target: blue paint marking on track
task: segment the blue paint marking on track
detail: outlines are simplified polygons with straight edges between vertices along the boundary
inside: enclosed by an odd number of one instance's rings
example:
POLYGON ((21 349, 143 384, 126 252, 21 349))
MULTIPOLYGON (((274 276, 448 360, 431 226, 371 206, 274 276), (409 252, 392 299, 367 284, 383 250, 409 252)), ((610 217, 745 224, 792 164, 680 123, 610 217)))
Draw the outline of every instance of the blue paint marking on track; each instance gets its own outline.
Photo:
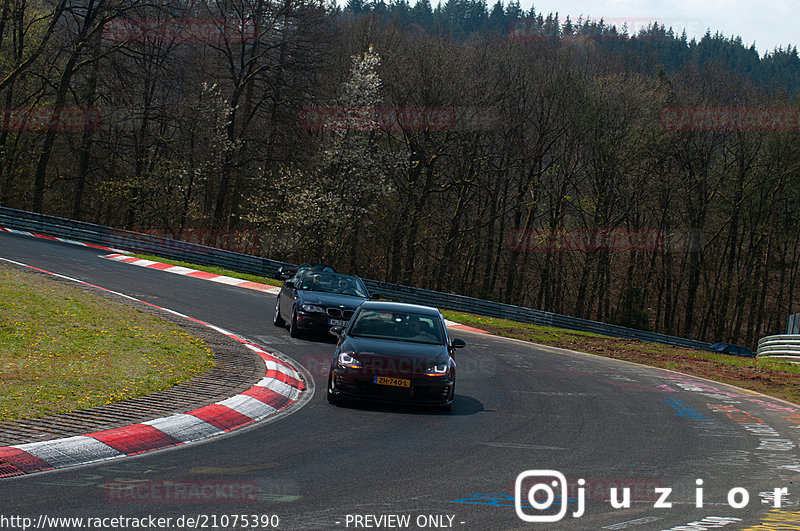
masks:
MULTIPOLYGON (((481 493, 471 495, 461 499, 451 500, 452 503, 460 503, 509 507, 515 507, 515 501, 514 496, 504 494, 492 493, 481 493)), ((551 506, 561 506, 561 496, 556 495, 551 506)), ((577 502, 578 498, 567 498, 567 502, 577 502)), ((531 505, 523 504, 522 507, 534 509, 531 505)))
POLYGON ((701 419, 709 419, 709 418, 696 410, 683 401, 675 398, 663 398, 676 412, 678 416, 682 418, 701 419))

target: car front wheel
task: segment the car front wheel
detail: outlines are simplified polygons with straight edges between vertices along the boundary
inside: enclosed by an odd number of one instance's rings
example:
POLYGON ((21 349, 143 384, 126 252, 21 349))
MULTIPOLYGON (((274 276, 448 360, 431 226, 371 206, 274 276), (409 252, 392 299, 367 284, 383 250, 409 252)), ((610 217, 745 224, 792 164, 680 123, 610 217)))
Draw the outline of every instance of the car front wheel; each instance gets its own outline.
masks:
POLYGON ((297 312, 295 307, 292 313, 292 317, 290 325, 290 336, 293 338, 297 338, 301 337, 301 333, 297 323, 297 312))
POLYGON ((273 322, 275 326, 280 327, 284 327, 286 323, 284 319, 280 316, 280 302, 279 297, 276 302, 275 312, 273 322))
POLYGON ((333 393, 333 388, 332 373, 329 373, 328 384, 327 397, 327 401, 331 404, 339 406, 342 405, 342 399, 333 393))

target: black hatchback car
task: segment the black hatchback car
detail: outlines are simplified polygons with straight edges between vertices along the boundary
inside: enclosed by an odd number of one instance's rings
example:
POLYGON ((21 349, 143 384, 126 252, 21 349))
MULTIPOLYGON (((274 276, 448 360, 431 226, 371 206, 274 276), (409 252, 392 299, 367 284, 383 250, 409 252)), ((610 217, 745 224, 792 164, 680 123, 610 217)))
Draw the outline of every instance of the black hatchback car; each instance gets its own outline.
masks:
POLYGON ((362 399, 396 403, 411 403, 449 408, 453 401, 456 376, 455 349, 466 346, 466 342, 458 338, 449 339, 443 316, 437 308, 403 303, 369 301, 362 304, 346 327, 333 327, 330 332, 339 338, 330 369, 327 393, 328 401, 335 404, 345 399, 362 399))
POLYGON ((291 336, 297 338, 305 331, 328 332, 332 326, 346 326, 355 309, 371 296, 360 277, 313 269, 298 269, 292 278, 285 281, 277 297, 273 322, 276 326, 283 327, 288 323, 291 336))

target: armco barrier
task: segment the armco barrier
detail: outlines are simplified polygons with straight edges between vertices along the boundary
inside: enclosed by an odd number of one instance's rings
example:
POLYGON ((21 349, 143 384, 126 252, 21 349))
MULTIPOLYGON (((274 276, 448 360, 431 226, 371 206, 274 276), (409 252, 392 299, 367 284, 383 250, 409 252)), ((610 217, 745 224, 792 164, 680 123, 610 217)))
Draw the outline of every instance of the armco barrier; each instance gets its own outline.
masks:
POLYGON ((635 329, 518 306, 453 294, 445 293, 369 280, 364 280, 368 288, 390 298, 414 303, 434 306, 444 309, 458 311, 534 324, 596 333, 615 337, 639 339, 645 341, 694 349, 711 351, 709 343, 635 329))
POLYGON ((173 259, 207 266, 220 267, 245 273, 264 276, 274 276, 280 266, 290 264, 234 252, 159 236, 139 233, 35 213, 0 207, 0 227, 32 232, 135 252, 142 254, 151 254, 173 259))
POLYGON ((800 313, 790 314, 787 318, 786 334, 800 334, 800 313))
POLYGON ((775 335, 763 337, 759 341, 756 356, 758 358, 774 358, 795 363, 800 363, 800 334, 786 334, 782 335, 775 335))
MULTIPOLYGON (((201 265, 221 267, 235 271, 264 276, 273 276, 279 267, 286 263, 161 237, 116 229, 94 224, 12 209, 0 207, 0 226, 18 230, 33 232, 141 253, 151 254, 201 265)), ((541 325, 596 333, 614 337, 639 339, 645 341, 700 350, 710 350, 710 343, 634 329, 512 305, 452 294, 365 279, 365 283, 372 292, 378 292, 384 297, 400 301, 435 306, 440 308, 541 325)))

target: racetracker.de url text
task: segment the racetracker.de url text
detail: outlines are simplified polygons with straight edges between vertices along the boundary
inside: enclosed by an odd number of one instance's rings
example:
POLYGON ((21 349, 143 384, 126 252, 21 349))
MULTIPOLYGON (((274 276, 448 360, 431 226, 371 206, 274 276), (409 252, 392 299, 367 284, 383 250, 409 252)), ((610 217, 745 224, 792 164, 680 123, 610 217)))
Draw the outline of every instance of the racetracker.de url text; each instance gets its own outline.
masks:
POLYGON ((0 515, 0 529, 20 529, 24 531, 31 529, 133 529, 148 530, 171 529, 215 529, 221 527, 227 529, 273 529, 279 527, 280 521, 278 515, 260 514, 246 514, 208 514, 184 515, 177 517, 157 517, 152 515, 135 517, 122 516, 104 517, 61 517, 42 515, 35 517, 12 515, 0 515))

